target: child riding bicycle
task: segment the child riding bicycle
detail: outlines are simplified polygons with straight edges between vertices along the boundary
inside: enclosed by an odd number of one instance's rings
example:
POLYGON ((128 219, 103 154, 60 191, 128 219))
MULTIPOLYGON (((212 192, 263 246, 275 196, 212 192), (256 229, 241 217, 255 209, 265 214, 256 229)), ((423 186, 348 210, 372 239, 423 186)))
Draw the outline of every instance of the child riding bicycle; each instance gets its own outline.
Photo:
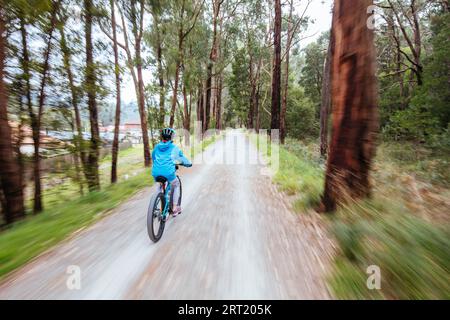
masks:
POLYGON ((173 138, 175 134, 175 130, 171 128, 164 128, 161 132, 161 141, 155 147, 152 153, 153 166, 152 169, 152 175, 155 180, 159 177, 164 177, 170 182, 173 194, 173 215, 174 217, 181 213, 181 206, 178 206, 177 200, 179 197, 179 181, 177 178, 175 173, 176 169, 176 165, 182 165, 186 167, 191 167, 192 163, 186 158, 181 150, 173 142, 173 138))

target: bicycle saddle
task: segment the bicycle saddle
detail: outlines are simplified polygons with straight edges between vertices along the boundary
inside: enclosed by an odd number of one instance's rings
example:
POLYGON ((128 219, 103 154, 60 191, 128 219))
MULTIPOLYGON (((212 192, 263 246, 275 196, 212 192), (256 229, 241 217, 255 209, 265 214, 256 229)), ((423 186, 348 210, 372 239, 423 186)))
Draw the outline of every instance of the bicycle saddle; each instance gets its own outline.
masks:
POLYGON ((167 182, 167 178, 166 178, 163 176, 158 176, 154 179, 158 182, 161 183, 165 183, 167 182))

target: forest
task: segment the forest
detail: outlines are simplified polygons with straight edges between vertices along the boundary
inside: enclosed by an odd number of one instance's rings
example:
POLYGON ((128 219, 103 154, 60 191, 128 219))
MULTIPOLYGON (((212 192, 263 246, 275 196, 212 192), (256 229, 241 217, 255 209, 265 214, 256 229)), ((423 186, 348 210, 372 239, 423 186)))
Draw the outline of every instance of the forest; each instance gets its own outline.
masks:
MULTIPOLYGON (((27 223, 46 224, 52 212, 63 212, 72 202, 108 197, 118 204, 147 183, 152 160, 151 153, 158 140, 158 131, 165 127, 182 128, 193 133, 195 121, 201 121, 203 133, 210 129, 243 128, 250 130, 279 129, 281 168, 273 179, 281 190, 295 197, 294 208, 300 214, 324 216, 338 247, 330 282, 335 296, 343 298, 449 298, 448 270, 450 235, 449 221, 450 195, 450 2, 446 0, 330 0, 329 15, 333 17, 330 29, 320 34, 311 34, 309 27, 321 23, 310 16, 310 0, 0 0, 0 198, 1 202, 0 235, 1 262, 9 259, 20 245, 9 251, 7 240, 27 234, 27 223), (356 285, 372 258, 390 270, 382 291, 366 292, 364 283, 356 285), (134 124, 139 146, 125 149, 120 128, 127 122, 134 124), (59 153, 70 156, 71 161, 57 170, 49 169, 47 163, 59 153), (133 103, 123 102, 124 84, 127 80, 133 87, 133 103), (58 148, 50 132, 61 132, 70 135, 58 148), (105 141, 102 129, 111 126, 110 142, 105 141), (24 144, 32 148, 25 153, 24 144)), ((74 221, 75 212, 68 214, 64 224, 51 226, 57 230, 55 241, 88 222, 95 213, 116 204, 98 204, 89 215, 74 221)), ((38 246, 34 253, 0 269, 0 277, 45 249, 38 246)))

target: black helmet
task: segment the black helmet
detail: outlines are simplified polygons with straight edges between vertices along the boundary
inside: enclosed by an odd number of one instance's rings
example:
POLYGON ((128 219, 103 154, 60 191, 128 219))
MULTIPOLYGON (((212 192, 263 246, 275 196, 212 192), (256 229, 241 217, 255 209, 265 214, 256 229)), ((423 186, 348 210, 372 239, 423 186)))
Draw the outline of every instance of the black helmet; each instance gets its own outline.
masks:
POLYGON ((172 140, 173 137, 175 133, 175 130, 171 128, 164 128, 161 132, 161 136, 163 140, 172 140))

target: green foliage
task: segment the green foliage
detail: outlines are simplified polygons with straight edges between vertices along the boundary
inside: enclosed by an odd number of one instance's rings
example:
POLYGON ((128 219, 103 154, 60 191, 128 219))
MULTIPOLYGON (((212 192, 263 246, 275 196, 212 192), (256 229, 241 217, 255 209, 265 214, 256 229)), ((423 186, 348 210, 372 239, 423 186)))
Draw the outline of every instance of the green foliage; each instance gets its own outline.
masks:
MULTIPOLYGON (((424 58, 423 86, 414 86, 410 96, 403 101, 400 96, 399 85, 395 83, 394 79, 381 78, 381 86, 387 88, 381 92, 380 108, 381 112, 381 123, 385 137, 397 140, 409 140, 422 142, 431 147, 444 147, 449 144, 448 137, 445 133, 448 129, 450 118, 450 88, 449 84, 450 78, 450 43, 448 39, 450 32, 450 13, 434 16, 431 22, 431 28, 432 36, 430 40, 432 48, 431 54, 424 58), (435 143, 442 138, 446 140, 441 143, 435 143)), ((410 70, 402 76, 405 83, 405 91, 408 87, 406 85, 410 70)), ((384 70, 389 71, 389 64, 384 70)))
POLYGON ((302 69, 299 83, 305 89, 305 94, 312 102, 318 113, 321 101, 321 94, 323 70, 328 48, 329 36, 329 32, 324 32, 318 39, 317 41, 310 44, 304 49, 304 63, 302 69))
POLYGON ((248 67, 249 63, 245 48, 241 48, 236 52, 232 66, 232 72, 228 79, 229 90, 230 90, 231 101, 225 113, 225 123, 230 124, 237 119, 244 123, 246 122, 250 96, 249 72, 248 67))
POLYGON ((432 112, 423 107, 419 107, 414 104, 407 109, 394 112, 390 118, 389 124, 384 127, 384 132, 397 140, 402 139, 425 141, 432 136, 439 133, 439 122, 432 112))
POLYGON ((417 108, 422 108, 428 112, 430 117, 432 117, 437 121, 436 126, 441 129, 447 129, 450 121, 450 43, 449 39, 450 33, 450 13, 440 16, 436 16, 432 21, 432 27, 433 37, 431 42, 433 47, 432 53, 425 62, 424 73, 424 83, 423 87, 419 89, 411 104, 417 108))
POLYGON ((286 123, 288 135, 294 138, 301 139, 309 137, 317 137, 319 133, 319 122, 316 116, 316 111, 314 106, 310 99, 306 97, 303 89, 297 86, 291 86, 288 96, 287 105, 286 123))

